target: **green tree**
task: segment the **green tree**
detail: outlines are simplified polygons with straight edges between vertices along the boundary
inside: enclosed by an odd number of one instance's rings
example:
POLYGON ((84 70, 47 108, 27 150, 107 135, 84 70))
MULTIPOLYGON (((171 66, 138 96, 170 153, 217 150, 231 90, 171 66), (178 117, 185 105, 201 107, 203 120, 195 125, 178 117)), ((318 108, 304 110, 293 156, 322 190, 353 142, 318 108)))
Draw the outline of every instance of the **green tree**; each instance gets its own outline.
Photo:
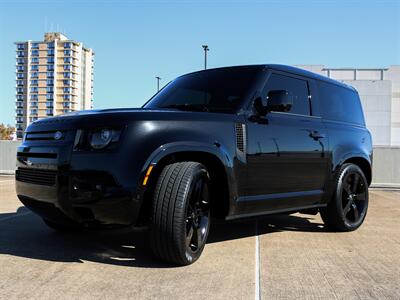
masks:
POLYGON ((0 140, 7 140, 11 139, 11 135, 15 132, 15 128, 9 125, 4 125, 2 122, 0 125, 0 140))

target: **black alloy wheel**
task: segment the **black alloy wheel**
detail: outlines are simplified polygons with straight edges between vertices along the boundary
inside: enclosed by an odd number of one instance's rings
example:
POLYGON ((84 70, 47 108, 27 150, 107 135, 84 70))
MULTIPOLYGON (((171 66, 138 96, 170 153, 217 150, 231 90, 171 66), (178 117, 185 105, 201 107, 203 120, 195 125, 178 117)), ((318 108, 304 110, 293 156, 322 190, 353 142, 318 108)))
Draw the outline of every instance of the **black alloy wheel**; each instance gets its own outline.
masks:
POLYGON ((186 215, 186 244, 189 250, 195 253, 203 247, 209 231, 210 221, 209 195, 208 184, 208 178, 203 175, 196 183, 191 194, 188 205, 186 215))
POLYGON ((366 216, 368 208, 368 183, 362 170, 356 165, 347 162, 346 164, 342 165, 335 178, 335 189, 333 197, 326 207, 320 209, 321 216, 325 224, 329 229, 341 231, 351 231, 356 229, 361 226, 366 216))
POLYGON ((341 194, 343 214, 345 218, 345 221, 349 224, 357 224, 364 216, 366 212, 367 204, 366 198, 367 198, 367 187, 361 178, 361 175, 357 172, 349 172, 343 179, 342 189, 341 194))

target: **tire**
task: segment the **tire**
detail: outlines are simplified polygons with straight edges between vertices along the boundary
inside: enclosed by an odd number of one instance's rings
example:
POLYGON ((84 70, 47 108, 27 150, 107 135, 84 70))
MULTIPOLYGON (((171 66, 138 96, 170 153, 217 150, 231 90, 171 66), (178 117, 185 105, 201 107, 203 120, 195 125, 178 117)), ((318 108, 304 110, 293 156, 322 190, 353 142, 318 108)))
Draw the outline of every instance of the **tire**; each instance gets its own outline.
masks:
POLYGON ((323 220, 328 229, 336 231, 353 231, 360 227, 366 216, 368 208, 368 183, 362 170, 356 165, 350 163, 346 163, 341 166, 335 177, 335 184, 333 197, 325 208, 320 209, 320 213, 323 220))
POLYGON ((82 229, 79 225, 73 226, 74 225, 68 226, 70 225, 56 223, 43 218, 43 222, 50 228, 58 232, 63 233, 69 233, 78 232, 82 230, 82 229))
POLYGON ((162 260, 178 265, 188 265, 194 263, 200 256, 205 246, 210 226, 209 183, 210 182, 209 175, 206 169, 202 164, 195 162, 178 162, 166 166, 161 173, 159 177, 154 191, 150 235, 152 249, 155 255, 162 260))

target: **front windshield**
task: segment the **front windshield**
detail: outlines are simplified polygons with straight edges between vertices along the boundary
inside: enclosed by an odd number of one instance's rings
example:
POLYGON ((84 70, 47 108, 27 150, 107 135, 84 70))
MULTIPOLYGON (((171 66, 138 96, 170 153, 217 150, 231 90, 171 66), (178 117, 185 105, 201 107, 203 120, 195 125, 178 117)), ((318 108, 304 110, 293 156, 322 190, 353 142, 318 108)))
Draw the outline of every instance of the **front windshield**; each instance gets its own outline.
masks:
POLYGON ((153 97, 149 102, 144 105, 144 108, 167 108, 192 111, 201 111, 227 113, 234 113, 243 101, 252 85, 260 69, 261 68, 254 67, 244 67, 217 69, 194 73, 182 76, 174 80, 153 97))

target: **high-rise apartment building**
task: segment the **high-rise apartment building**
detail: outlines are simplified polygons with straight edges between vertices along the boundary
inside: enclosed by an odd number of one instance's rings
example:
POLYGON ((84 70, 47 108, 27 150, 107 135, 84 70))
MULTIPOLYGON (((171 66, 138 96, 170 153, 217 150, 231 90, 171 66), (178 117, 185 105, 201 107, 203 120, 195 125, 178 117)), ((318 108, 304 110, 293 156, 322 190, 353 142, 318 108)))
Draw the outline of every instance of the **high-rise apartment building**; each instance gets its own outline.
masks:
POLYGON ((29 124, 35 120, 78 110, 91 109, 93 105, 93 73, 94 53, 92 49, 86 48, 79 42, 71 40, 60 32, 45 33, 43 41, 36 41, 16 42, 16 121, 17 137, 22 138, 24 131, 29 124))

